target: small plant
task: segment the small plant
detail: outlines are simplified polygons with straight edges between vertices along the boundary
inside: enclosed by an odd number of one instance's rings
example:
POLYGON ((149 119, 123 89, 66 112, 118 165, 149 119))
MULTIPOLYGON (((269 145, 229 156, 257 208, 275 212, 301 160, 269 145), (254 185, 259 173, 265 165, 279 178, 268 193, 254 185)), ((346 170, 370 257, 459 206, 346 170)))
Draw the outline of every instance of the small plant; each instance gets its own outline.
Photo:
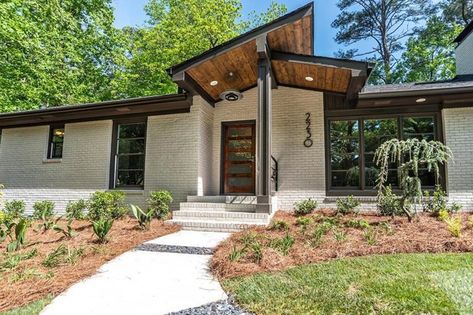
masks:
POLYGON ((274 221, 270 228, 272 230, 285 231, 289 229, 289 225, 286 221, 282 220, 277 220, 275 221, 274 221))
POLYGON ((20 218, 10 226, 10 229, 13 229, 14 233, 14 237, 12 237, 11 232, 9 235, 11 240, 9 244, 7 246, 7 250, 8 252, 20 250, 24 245, 26 241, 26 236, 27 228, 28 230, 30 224, 29 221, 24 218, 20 218))
POLYGON ((462 205, 459 204, 455 202, 453 202, 450 207, 450 209, 449 207, 451 213, 459 212, 462 208, 462 205))
POLYGON ((334 230, 333 231, 334 237, 337 242, 343 242, 347 240, 347 235, 345 231, 341 229, 336 229, 334 230))
POLYGON ((473 215, 471 215, 468 220, 468 221, 470 228, 472 228, 473 230, 473 215))
POLYGON ((262 258, 263 257, 261 244, 257 241, 256 241, 252 243, 250 247, 252 253, 251 256, 252 257, 254 262, 259 264, 261 262, 262 258))
POLYGON ((150 197, 148 199, 148 210, 152 210, 155 214, 158 219, 165 219, 169 215, 170 211, 170 205, 173 200, 172 194, 169 191, 163 190, 150 193, 150 197))
POLYGON ((286 235, 280 239, 274 239, 270 241, 269 246, 270 247, 275 249, 282 253, 282 254, 286 256, 293 245, 295 241, 293 237, 288 233, 286 233, 286 235))
POLYGON ((309 199, 303 200, 294 204, 295 208, 295 215, 298 216, 306 215, 311 213, 316 209, 318 204, 316 200, 312 200, 310 197, 309 199))
POLYGON ((449 208, 447 205, 446 192, 442 190, 441 186, 437 185, 434 192, 431 197, 429 191, 425 191, 424 194, 422 203, 424 211, 432 213, 435 216, 439 216, 442 211, 449 213, 453 213, 461 210, 462 206, 454 202, 449 208))
POLYGON ((337 214, 345 215, 354 213, 358 213, 358 212, 357 208, 361 205, 360 201, 356 199, 352 196, 348 196, 347 198, 341 198, 337 199, 336 204, 337 204, 337 208, 336 210, 337 214))
POLYGON ((371 227, 369 228, 364 229, 364 238, 368 245, 372 246, 377 244, 377 230, 371 227))
POLYGON ((62 233, 65 237, 69 239, 75 236, 75 232, 73 228, 72 227, 72 223, 74 219, 74 218, 71 217, 67 219, 67 223, 65 228, 61 227, 58 223, 60 221, 61 217, 60 217, 58 218, 57 218, 53 226, 53 230, 59 233, 62 233))
POLYGON ((314 248, 315 247, 319 246, 321 242, 323 237, 328 231, 334 227, 333 225, 327 222, 323 222, 323 223, 317 225, 313 232, 311 236, 311 244, 314 248))
POLYGON ((106 243, 107 241, 107 236, 112 227, 113 223, 113 219, 109 218, 102 218, 96 221, 92 221, 93 230, 98 239, 100 243, 106 243))
POLYGON ((252 244, 258 241, 258 239, 259 235, 253 232, 248 232, 244 234, 239 240, 243 245, 245 249, 246 249, 250 248, 252 244))
POLYGON ((393 216, 402 214, 403 212, 401 205, 400 197, 393 193, 391 186, 387 186, 384 190, 382 194, 378 195, 378 210, 381 215, 386 216, 393 216))
POLYGON ((93 194, 88 203, 88 210, 89 208, 88 216, 91 221, 96 221, 103 218, 106 219, 113 219, 113 220, 121 218, 129 211, 124 202, 125 196, 124 192, 120 191, 98 191, 93 194))
POLYGON ((444 221, 446 222, 448 231, 452 234, 451 235, 458 238, 461 237, 462 222, 460 217, 455 217, 457 218, 448 218, 444 221))
POLYGON ((228 257, 228 259, 232 262, 238 262, 241 258, 245 256, 245 252, 244 249, 238 249, 236 248, 238 247, 234 246, 228 257))
POLYGON ((20 200, 13 200, 6 202, 4 208, 4 212, 8 217, 12 219, 16 219, 23 218, 25 213, 26 206, 24 201, 20 200))
POLYGON ((304 233, 306 232, 308 227, 311 223, 312 221, 310 217, 298 217, 296 220, 296 225, 300 227, 302 233, 304 233))
POLYGON ((30 259, 38 255, 37 249, 33 249, 28 252, 24 254, 18 254, 8 255, 6 259, 0 264, 0 272, 6 270, 10 270, 16 268, 20 263, 22 261, 30 259))
POLYGON ((66 215, 67 219, 84 220, 86 217, 85 211, 87 208, 87 203, 85 200, 81 199, 76 201, 71 201, 67 204, 66 209, 66 215))
POLYGON ((443 209, 439 211, 437 215, 438 215, 438 219, 442 221, 443 221, 447 220, 450 216, 449 212, 447 211, 449 210, 443 209))
POLYGON ((393 235, 394 233, 393 229, 389 223, 387 222, 381 222, 379 225, 380 228, 388 235, 393 235))
POLYGON ((83 256, 84 252, 83 248, 76 249, 65 245, 66 244, 62 244, 55 249, 46 256, 42 263, 42 265, 48 268, 53 268, 65 264, 75 264, 79 258, 83 256))
POLYGON ((134 205, 130 205, 132 212, 134 216, 138 221, 139 225, 142 229, 149 229, 150 224, 155 213, 155 209, 151 208, 148 212, 144 212, 140 207, 134 205))
POLYGON ((51 201, 45 200, 43 201, 38 201, 34 203, 33 207, 34 211, 32 217, 36 220, 40 220, 41 222, 38 226, 38 228, 43 229, 41 230, 46 231, 52 228, 54 224, 54 214, 55 214, 54 210, 55 204, 51 201))
POLYGON ((363 219, 359 219, 361 220, 350 220, 345 223, 346 226, 349 227, 359 229, 365 229, 370 227, 370 223, 363 219))

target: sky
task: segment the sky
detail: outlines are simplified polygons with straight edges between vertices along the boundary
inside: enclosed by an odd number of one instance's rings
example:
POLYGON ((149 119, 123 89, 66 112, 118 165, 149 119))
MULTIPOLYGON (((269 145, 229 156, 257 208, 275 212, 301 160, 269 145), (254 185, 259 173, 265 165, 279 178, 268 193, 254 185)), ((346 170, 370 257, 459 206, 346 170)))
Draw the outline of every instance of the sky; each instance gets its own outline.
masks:
MULTIPOLYGON (((331 23, 336 17, 339 11, 336 5, 336 0, 315 0, 315 51, 316 55, 325 56, 333 56, 339 49, 344 47, 337 44, 334 39, 337 30, 331 27, 331 23)), ((143 24, 146 20, 146 16, 144 12, 144 7, 148 0, 113 0, 116 18, 115 25, 120 28, 124 26, 138 26, 143 24)), ((264 11, 269 5, 272 0, 242 0, 243 8, 243 15, 245 16, 250 12, 254 10, 258 12, 264 11)), ((279 0, 280 3, 284 3, 287 7, 289 12, 308 3, 310 0, 279 0)), ((362 51, 370 51, 370 44, 367 42, 356 46, 362 51)))

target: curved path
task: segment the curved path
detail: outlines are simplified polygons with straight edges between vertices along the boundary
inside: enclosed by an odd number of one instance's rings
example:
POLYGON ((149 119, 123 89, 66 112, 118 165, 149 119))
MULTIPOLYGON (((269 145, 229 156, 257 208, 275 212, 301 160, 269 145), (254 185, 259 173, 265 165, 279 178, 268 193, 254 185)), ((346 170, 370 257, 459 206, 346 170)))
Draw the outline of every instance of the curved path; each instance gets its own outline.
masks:
POLYGON ((217 280, 213 278, 208 269, 208 265, 214 248, 230 234, 225 233, 186 231, 180 231, 143 244, 134 249, 119 256, 101 267, 97 274, 74 285, 53 300, 51 304, 46 307, 41 314, 46 315, 81 314, 165 314, 177 312, 181 314, 242 314, 243 312, 226 301, 227 297, 217 280))

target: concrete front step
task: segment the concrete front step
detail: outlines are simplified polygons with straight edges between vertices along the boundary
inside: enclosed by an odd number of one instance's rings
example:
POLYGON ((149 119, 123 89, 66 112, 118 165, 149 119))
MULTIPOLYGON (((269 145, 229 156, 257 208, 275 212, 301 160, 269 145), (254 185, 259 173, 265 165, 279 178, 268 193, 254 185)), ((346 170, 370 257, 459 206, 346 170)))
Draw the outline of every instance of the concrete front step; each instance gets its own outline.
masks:
POLYGON ((205 231, 218 232, 237 232, 244 229, 249 228, 253 226, 265 226, 266 223, 261 224, 251 223, 244 221, 227 221, 205 220, 201 220, 185 219, 187 220, 179 219, 173 219, 165 222, 168 224, 177 224, 181 226, 183 230, 205 231))
POLYGON ((216 203, 237 204, 256 204, 256 196, 188 196, 187 198, 187 202, 196 203, 216 203))
POLYGON ((239 204, 219 203, 215 203, 193 202, 185 202, 180 204, 180 211, 208 211, 239 212, 256 212, 256 205, 252 204, 239 204))
POLYGON ((257 223, 266 224, 269 220, 269 214, 259 213, 237 212, 213 211, 186 211, 183 210, 179 211, 173 211, 173 219, 180 220, 185 220, 189 219, 203 221, 209 220, 218 221, 244 221, 250 223, 257 223))

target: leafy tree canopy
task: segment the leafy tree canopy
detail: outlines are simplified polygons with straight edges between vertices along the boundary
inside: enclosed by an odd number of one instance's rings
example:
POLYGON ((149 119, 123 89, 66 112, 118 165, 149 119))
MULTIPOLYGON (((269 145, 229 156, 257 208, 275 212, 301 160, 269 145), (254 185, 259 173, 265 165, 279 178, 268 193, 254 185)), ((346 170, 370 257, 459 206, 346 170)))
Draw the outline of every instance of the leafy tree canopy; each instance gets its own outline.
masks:
POLYGON ((448 22, 458 24, 465 26, 470 23, 473 19, 473 0, 445 0, 440 3, 444 19, 448 22))

